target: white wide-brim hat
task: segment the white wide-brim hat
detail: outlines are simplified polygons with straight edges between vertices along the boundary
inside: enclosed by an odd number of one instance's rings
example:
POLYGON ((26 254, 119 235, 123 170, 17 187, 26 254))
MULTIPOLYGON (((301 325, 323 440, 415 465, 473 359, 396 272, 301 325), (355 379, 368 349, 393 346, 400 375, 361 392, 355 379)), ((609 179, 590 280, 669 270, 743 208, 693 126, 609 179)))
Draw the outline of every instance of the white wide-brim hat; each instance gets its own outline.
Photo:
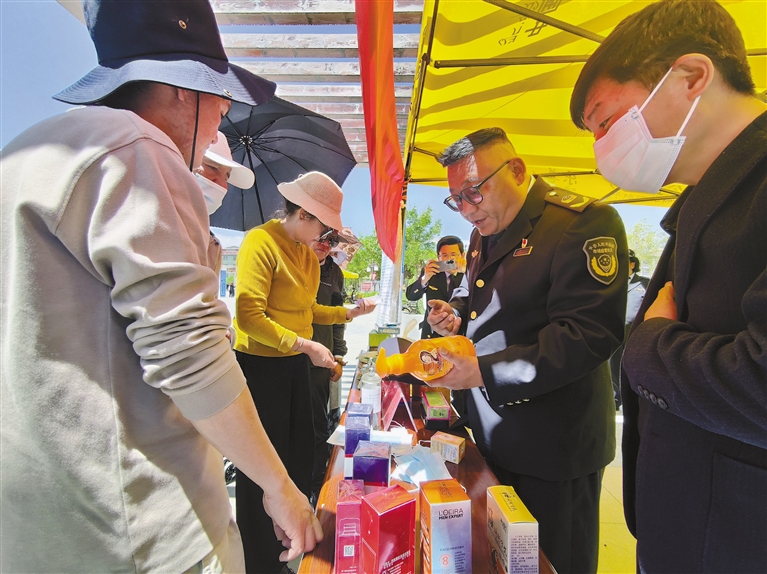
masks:
POLYGON ((278 184, 278 190, 286 199, 302 208, 314 216, 325 225, 336 230, 341 230, 343 226, 340 215, 343 201, 343 193, 339 186, 326 174, 315 171, 302 175, 292 182, 278 184))
POLYGON ((219 131, 216 141, 208 147, 204 155, 204 158, 215 164, 231 168, 231 172, 227 182, 241 189, 248 189, 253 186, 255 179, 254 173, 249 169, 241 164, 233 161, 226 135, 219 131))

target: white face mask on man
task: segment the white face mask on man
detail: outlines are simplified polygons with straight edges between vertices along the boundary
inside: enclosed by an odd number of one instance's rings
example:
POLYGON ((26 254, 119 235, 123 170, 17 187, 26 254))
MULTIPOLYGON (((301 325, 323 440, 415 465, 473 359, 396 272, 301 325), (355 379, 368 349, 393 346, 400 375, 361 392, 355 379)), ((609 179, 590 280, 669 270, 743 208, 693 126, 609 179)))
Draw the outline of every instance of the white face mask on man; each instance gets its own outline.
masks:
POLYGON ((221 205, 228 190, 199 174, 195 172, 195 176, 205 199, 207 210, 209 215, 213 214, 221 205))
POLYGON ((671 68, 657 85, 639 109, 635 105, 612 125, 604 136, 594 143, 594 152, 599 171, 608 181, 625 190, 649 193, 657 193, 665 182, 680 152, 686 137, 681 135, 698 103, 700 96, 696 98, 676 136, 661 138, 653 138, 642 115, 642 111, 658 90, 670 73, 671 68))

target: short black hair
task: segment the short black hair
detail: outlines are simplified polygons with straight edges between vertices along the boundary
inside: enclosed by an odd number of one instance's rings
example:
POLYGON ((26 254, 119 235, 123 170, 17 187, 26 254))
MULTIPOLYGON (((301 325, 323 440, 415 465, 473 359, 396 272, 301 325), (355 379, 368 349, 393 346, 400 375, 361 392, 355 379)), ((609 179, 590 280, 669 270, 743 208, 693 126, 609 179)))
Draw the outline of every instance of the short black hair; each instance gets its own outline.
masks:
POLYGON ((446 148, 436 159, 443 167, 447 167, 465 158, 474 153, 478 149, 499 143, 506 143, 514 149, 505 131, 498 127, 479 129, 461 138, 446 148))
POLYGON ((634 272, 637 273, 640 271, 640 260, 636 256, 633 250, 629 249, 628 251, 629 261, 630 263, 634 263, 635 265, 634 272))
POLYGON ((622 85, 635 80, 649 90, 655 86, 678 58, 686 54, 699 53, 708 56, 727 84, 735 91, 747 95, 755 95, 755 88, 747 58, 744 40, 732 16, 715 0, 663 0, 646 7, 622 20, 589 58, 582 69, 571 96, 570 111, 572 120, 580 129, 587 129, 583 121, 587 93, 599 78, 609 78, 622 85))
POLYGON ((442 237, 437 243, 437 247, 436 250, 438 254, 443 246, 457 245, 461 254, 465 253, 464 252, 464 245, 461 239, 456 236, 450 235, 442 237))

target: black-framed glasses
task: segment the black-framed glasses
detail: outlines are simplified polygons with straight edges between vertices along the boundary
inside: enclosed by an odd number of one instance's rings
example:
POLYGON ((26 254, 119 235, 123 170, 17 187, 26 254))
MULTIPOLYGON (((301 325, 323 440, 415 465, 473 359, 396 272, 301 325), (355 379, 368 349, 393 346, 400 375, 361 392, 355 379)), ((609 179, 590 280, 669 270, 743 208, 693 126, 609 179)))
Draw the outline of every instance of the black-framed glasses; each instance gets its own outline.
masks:
POLYGON ((469 204, 474 206, 478 205, 484 200, 480 190, 482 186, 502 169, 513 160, 508 160, 483 180, 477 184, 466 188, 462 190, 456 195, 451 195, 445 199, 443 203, 449 208, 456 212, 461 212, 463 200, 469 204))

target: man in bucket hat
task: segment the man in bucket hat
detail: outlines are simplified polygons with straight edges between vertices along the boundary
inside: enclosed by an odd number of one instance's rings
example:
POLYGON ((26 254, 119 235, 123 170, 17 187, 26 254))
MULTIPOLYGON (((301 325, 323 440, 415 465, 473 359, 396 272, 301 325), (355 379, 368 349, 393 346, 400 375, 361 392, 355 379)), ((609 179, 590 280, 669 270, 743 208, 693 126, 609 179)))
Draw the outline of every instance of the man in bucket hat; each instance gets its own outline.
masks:
POLYGON ((207 264, 209 230, 206 204, 191 170, 198 165, 232 99, 258 105, 273 95, 275 85, 227 63, 211 7, 205 0, 162 2, 101 0, 84 3, 87 24, 101 65, 55 98, 74 104, 90 104, 34 125, 5 147, 0 158, 2 213, 0 243, 3 263, 0 391, 2 468, 1 569, 8 572, 139 571, 242 571, 242 548, 223 480, 221 452, 264 489, 264 503, 286 548, 284 560, 311 549, 323 536, 307 500, 293 484, 264 432, 241 371, 225 337, 231 317, 217 296, 217 279, 207 264))

